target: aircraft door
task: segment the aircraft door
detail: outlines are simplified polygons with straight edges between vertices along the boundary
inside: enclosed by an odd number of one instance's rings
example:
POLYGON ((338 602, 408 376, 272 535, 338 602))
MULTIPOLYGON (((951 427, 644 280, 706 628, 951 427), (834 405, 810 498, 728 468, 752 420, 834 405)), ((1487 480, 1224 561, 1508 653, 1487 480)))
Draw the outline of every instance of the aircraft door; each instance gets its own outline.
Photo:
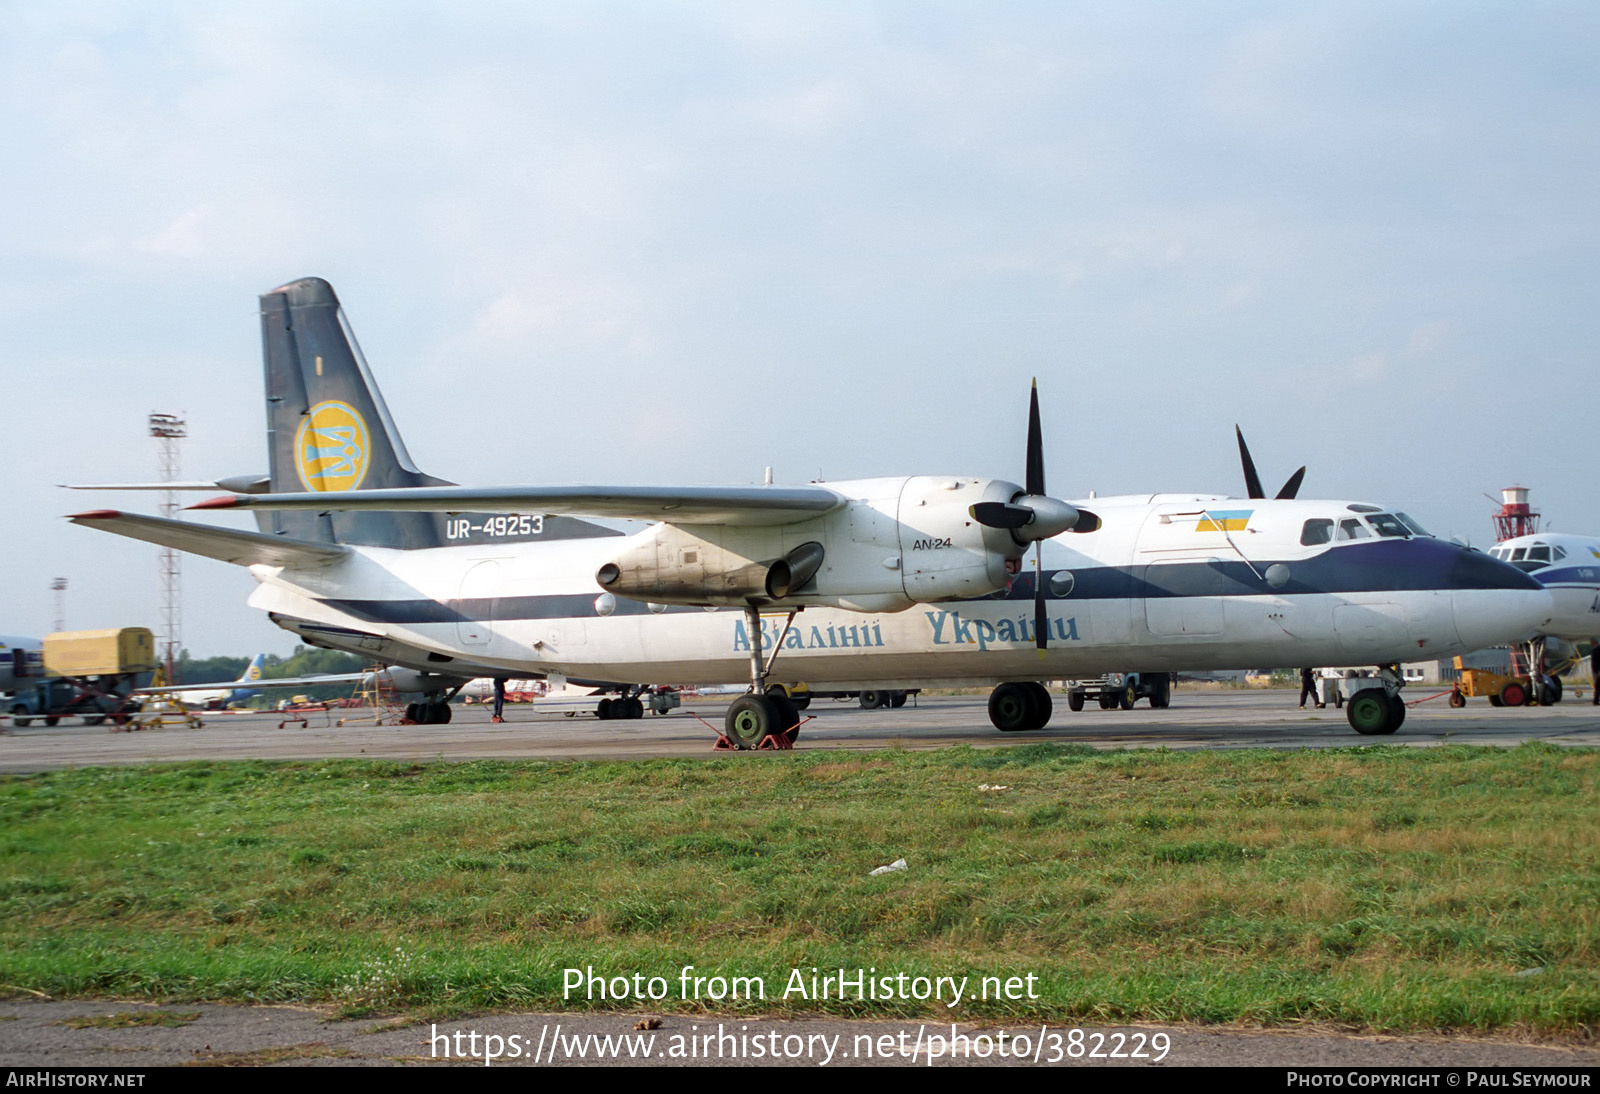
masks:
POLYGON ((1152 562, 1143 567, 1143 577, 1146 588, 1146 625, 1151 634, 1160 637, 1219 635, 1224 631, 1224 601, 1222 596, 1226 582, 1220 559, 1179 558, 1152 562))
POLYGON ((457 612, 457 638, 464 646, 480 646, 488 644, 491 638, 500 581, 500 563, 496 560, 485 560, 473 564, 462 578, 458 599, 451 603, 457 612))
POLYGON ((1230 552, 1224 535, 1210 530, 1215 523, 1203 509, 1172 506, 1153 511, 1141 529, 1135 552, 1134 574, 1144 586, 1146 628, 1151 635, 1161 638, 1218 635, 1224 632, 1224 593, 1229 587, 1224 561, 1230 552))

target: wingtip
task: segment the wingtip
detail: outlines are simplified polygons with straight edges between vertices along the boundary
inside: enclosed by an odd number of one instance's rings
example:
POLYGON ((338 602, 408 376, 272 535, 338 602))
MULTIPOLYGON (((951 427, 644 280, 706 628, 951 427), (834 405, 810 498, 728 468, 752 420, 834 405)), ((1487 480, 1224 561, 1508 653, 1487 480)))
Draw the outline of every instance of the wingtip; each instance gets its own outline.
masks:
POLYGON ((112 509, 102 509, 82 512, 68 515, 67 519, 74 521, 109 519, 117 518, 122 515, 121 511, 112 509))
POLYGON ((225 494, 201 501, 185 507, 188 510, 219 509, 226 509, 238 507, 240 502, 239 496, 232 494, 225 494))

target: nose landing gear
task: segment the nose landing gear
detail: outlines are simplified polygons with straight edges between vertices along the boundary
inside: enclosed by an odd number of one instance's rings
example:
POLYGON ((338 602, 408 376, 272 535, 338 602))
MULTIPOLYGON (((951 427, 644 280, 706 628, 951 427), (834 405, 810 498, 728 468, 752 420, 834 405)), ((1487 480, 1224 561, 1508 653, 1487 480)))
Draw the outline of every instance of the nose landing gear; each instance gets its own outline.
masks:
POLYGON ((1359 735, 1389 735, 1395 733, 1404 721, 1407 707, 1399 692, 1405 683, 1396 666, 1379 666, 1375 686, 1362 687, 1351 695, 1346 703, 1347 721, 1359 735))

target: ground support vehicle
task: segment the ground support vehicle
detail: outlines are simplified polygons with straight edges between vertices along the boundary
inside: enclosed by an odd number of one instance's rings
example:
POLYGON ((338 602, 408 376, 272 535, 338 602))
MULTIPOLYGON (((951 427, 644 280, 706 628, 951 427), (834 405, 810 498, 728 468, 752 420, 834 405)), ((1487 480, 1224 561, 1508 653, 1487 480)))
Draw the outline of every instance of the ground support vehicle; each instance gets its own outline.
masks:
POLYGON ((1468 697, 1484 696, 1494 706, 1548 705, 1561 701, 1562 685, 1558 676, 1544 676, 1541 690, 1535 694, 1531 675, 1502 673, 1487 669, 1463 667, 1461 657, 1454 659, 1458 676, 1448 702, 1453 707, 1463 707, 1468 697))
POLYGON ((1098 677, 1065 681, 1069 710, 1081 711, 1088 700, 1096 701, 1101 709, 1132 709, 1139 699, 1146 698, 1153 709, 1163 709, 1170 705, 1171 675, 1167 673, 1113 673, 1098 677))

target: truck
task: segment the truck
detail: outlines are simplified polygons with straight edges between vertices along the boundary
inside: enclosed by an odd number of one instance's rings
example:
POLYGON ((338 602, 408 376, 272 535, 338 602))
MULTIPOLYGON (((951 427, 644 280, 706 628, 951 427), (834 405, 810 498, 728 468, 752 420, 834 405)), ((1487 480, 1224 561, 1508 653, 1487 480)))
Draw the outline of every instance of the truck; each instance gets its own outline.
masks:
POLYGON ((50 727, 58 724, 63 717, 78 716, 88 725, 99 725, 109 720, 119 725, 126 723, 137 708, 129 695, 147 680, 156 667, 155 645, 152 633, 147 629, 135 627, 49 634, 42 641, 43 677, 30 689, 16 691, 7 702, 7 710, 17 728, 27 728, 36 717, 50 727))
POLYGON ((1069 709, 1075 712, 1082 710, 1087 700, 1094 699, 1102 709, 1132 709, 1140 698, 1148 699, 1152 709, 1164 709, 1170 705, 1172 675, 1166 672, 1154 673, 1128 672, 1112 673, 1099 677, 1065 681, 1069 709))

